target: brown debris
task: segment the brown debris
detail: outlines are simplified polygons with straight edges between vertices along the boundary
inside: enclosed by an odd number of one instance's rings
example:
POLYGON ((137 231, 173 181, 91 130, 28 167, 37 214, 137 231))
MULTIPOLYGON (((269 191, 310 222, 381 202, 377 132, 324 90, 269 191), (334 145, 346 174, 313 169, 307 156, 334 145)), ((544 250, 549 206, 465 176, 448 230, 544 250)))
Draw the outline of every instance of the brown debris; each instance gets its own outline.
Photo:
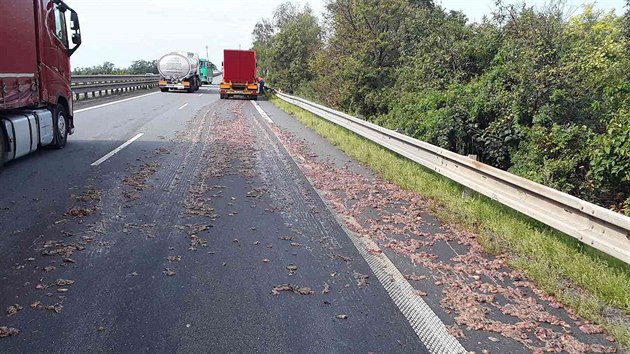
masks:
POLYGON ((70 258, 76 251, 83 251, 85 248, 84 243, 65 243, 61 241, 55 240, 50 240, 45 242, 43 246, 44 250, 40 253, 45 256, 60 256, 64 259, 69 259, 71 263, 72 261, 70 258))
POLYGON ((588 334, 599 334, 604 333, 604 331, 602 327, 594 324, 584 323, 586 324, 583 324, 578 327, 581 332, 588 334))
POLYGON ((123 179, 123 184, 131 187, 138 191, 146 189, 149 187, 145 182, 159 170, 160 164, 154 162, 144 164, 135 172, 130 176, 123 179))
POLYGON ((95 213, 97 209, 95 208, 97 207, 83 207, 75 206, 64 213, 65 216, 69 216, 77 218, 81 218, 89 216, 95 213))
POLYGON ((331 289, 330 285, 326 282, 324 282, 324 287, 322 291, 323 294, 328 294, 331 290, 331 289))
POLYGON ((345 256, 341 255, 336 255, 336 257, 340 258, 342 260, 347 263, 350 262, 352 262, 353 259, 350 257, 345 256))
POLYGON ((413 281, 419 281, 427 279, 427 277, 423 275, 417 275, 414 273, 403 276, 408 280, 413 281))
POLYGON ((19 335, 20 331, 18 329, 10 327, 2 326, 0 326, 0 338, 4 338, 12 336, 16 336, 19 335))
POLYGON ((456 338, 465 337, 463 332, 459 326, 455 325, 448 325, 447 328, 448 333, 452 336, 456 338))
POLYGON ((18 311, 22 310, 24 308, 18 304, 13 304, 15 305, 8 306, 6 310, 8 316, 13 316, 18 313, 18 311))
POLYGON ((307 287, 301 287, 297 285, 291 284, 281 284, 283 285, 278 285, 273 288, 271 293, 274 295, 279 295, 281 292, 286 291, 301 295, 310 295, 314 294, 314 292, 311 288, 307 287))
POLYGON ((369 276, 355 271, 353 274, 354 277, 357 283, 357 286, 361 287, 365 286, 369 284, 368 280, 369 278, 369 276))
POLYGON ((175 256, 168 256, 167 258, 168 262, 177 262, 181 261, 182 257, 179 255, 175 256))
POLYGON ((289 276, 295 275, 298 269, 298 266, 294 264, 289 264, 290 265, 286 266, 286 269, 289 270, 289 276))
MULTIPOLYGON (((480 244, 476 235, 447 225, 439 225, 426 219, 432 207, 431 203, 419 194, 406 190, 379 177, 366 176, 355 172, 347 166, 338 167, 334 161, 313 158, 306 142, 274 126, 274 132, 336 213, 346 221, 345 227, 362 237, 368 238, 406 258, 414 265, 429 271, 435 276, 434 284, 443 290, 442 307, 454 317, 458 325, 471 331, 489 331, 514 340, 531 352, 612 352, 617 348, 588 343, 596 338, 578 339, 570 329, 582 325, 564 319, 578 320, 577 316, 567 309, 554 297, 546 294, 522 274, 511 269, 507 263, 508 255, 489 255, 480 244), (449 256, 434 254, 433 249, 449 248, 454 252, 449 256), (514 321, 497 320, 498 315, 506 315, 514 321), (422 226, 429 226, 439 232, 424 232, 422 226), (550 312, 549 307, 558 310, 563 316, 550 312)), ((584 325, 585 334, 597 334, 600 329, 584 325)), ((413 274, 406 276, 408 280, 419 281, 427 278, 413 274)), ((348 262, 352 260, 338 255, 333 256, 348 262)), ((370 253, 380 253, 375 247, 370 253)), ((463 330, 458 327, 454 331, 458 333, 463 330)))
POLYGON ((75 200, 83 202, 101 201, 102 196, 103 192, 100 190, 95 189, 91 187, 90 187, 80 195, 76 196, 75 195, 75 200))
POLYGON ((189 251, 193 251, 197 250, 198 247, 207 247, 209 242, 205 239, 200 238, 196 235, 191 235, 190 238, 191 239, 190 244, 189 251))
POLYGON ((60 303, 56 303, 48 306, 45 308, 56 313, 61 313, 63 310, 63 305, 60 303))
POLYGON ((74 284, 76 282, 73 280, 62 279, 58 279, 55 281, 55 285, 60 286, 66 286, 74 284))

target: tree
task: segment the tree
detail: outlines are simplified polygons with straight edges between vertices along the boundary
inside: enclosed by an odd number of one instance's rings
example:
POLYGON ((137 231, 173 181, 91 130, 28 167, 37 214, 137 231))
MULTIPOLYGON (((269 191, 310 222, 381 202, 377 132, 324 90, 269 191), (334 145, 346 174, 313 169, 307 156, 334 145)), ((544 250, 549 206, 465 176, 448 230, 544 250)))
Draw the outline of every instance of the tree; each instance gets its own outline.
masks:
POLYGON ((322 30, 311 8, 307 4, 302 10, 290 3, 284 3, 274 11, 273 24, 268 20, 264 20, 256 25, 253 32, 254 46, 260 59, 259 70, 267 76, 267 82, 279 88, 289 91, 307 90, 305 85, 315 77, 310 63, 314 55, 321 47, 321 36, 322 30))
POLYGON ((129 74, 134 75, 142 75, 148 73, 159 74, 156 61, 136 60, 132 64, 128 69, 129 74))
POLYGON ((273 21, 261 21, 254 29, 255 48, 261 53, 261 66, 277 86, 306 95, 321 102, 458 153, 478 155, 483 162, 630 215, 630 0, 626 0, 626 12, 622 15, 597 10, 587 5, 581 13, 570 16, 564 0, 552 0, 543 8, 521 5, 505 5, 502 0, 497 0, 494 14, 472 25, 463 13, 448 11, 427 0, 329 0, 324 25, 320 27, 311 12, 286 3, 275 12, 273 21))
POLYGON ((75 68, 72 72, 73 75, 143 75, 147 73, 151 73, 158 74, 157 65, 157 60, 152 61, 142 60, 137 60, 132 62, 131 66, 127 68, 116 68, 115 64, 107 61, 100 65, 82 68, 75 68))

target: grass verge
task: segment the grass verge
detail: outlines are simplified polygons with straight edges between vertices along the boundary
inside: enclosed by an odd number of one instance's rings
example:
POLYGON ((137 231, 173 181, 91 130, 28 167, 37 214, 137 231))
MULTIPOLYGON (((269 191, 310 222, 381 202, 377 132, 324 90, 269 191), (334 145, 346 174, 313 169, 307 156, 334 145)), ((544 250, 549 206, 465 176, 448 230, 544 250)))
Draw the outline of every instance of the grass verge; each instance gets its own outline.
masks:
POLYGON ((580 243, 571 237, 551 229, 526 216, 478 194, 462 198, 462 186, 347 130, 275 97, 271 97, 271 102, 315 131, 345 153, 377 173, 383 178, 396 184, 405 189, 415 191, 432 200, 433 210, 442 221, 476 233, 482 245, 491 253, 505 253, 509 255, 511 266, 524 272, 545 291, 554 295, 583 318, 603 326, 626 350, 630 349, 630 267, 580 243))

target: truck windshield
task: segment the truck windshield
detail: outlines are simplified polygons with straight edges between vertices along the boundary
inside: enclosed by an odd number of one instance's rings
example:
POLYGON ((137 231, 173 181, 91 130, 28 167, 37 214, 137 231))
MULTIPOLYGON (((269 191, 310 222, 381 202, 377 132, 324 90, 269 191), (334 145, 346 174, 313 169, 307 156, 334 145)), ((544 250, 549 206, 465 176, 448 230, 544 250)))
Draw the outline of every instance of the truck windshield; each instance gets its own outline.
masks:
POLYGON ((64 45, 67 49, 68 45, 68 39, 66 23, 65 12, 60 10, 59 5, 55 5, 54 11, 55 21, 55 34, 64 45))

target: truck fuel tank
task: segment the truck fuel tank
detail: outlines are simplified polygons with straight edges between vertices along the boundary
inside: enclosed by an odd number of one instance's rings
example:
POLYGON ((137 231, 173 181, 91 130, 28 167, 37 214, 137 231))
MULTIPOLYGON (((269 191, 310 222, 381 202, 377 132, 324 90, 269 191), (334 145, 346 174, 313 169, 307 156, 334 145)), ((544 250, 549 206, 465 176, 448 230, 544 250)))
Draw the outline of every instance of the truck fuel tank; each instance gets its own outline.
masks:
POLYGON ((52 114, 48 109, 12 113, 0 116, 0 123, 4 125, 5 130, 7 134, 9 148, 7 161, 21 157, 37 150, 39 143, 43 146, 51 144, 53 139, 52 114))

